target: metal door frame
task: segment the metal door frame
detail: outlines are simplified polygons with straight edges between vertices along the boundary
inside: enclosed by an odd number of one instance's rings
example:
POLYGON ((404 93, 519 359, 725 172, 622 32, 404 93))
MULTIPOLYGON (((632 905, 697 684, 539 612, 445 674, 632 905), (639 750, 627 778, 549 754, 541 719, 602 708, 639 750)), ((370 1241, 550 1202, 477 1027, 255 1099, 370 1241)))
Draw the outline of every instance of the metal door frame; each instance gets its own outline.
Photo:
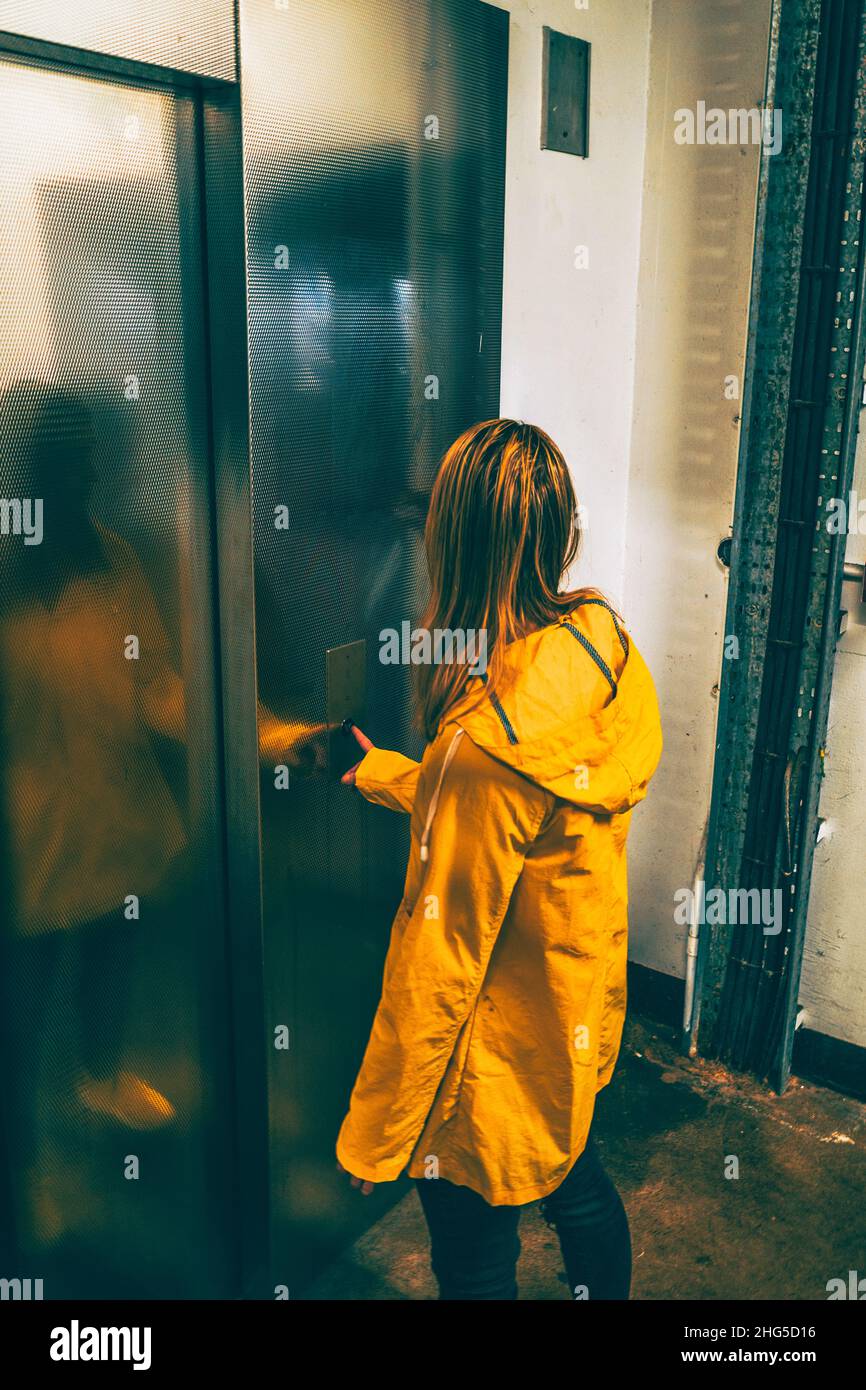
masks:
POLYGON ((205 318, 199 335, 204 356, 213 547, 217 727, 217 785, 224 809, 221 831, 225 878, 223 888, 227 942, 232 1104, 233 1167, 236 1189, 233 1237, 238 1261, 237 1283, 241 1297, 270 1298, 269 1129, 263 967, 261 850, 249 420, 246 281, 240 100, 238 81, 226 81, 0 31, 0 56, 23 59, 87 76, 126 80, 132 85, 168 89, 193 98, 196 115, 196 166, 200 197, 180 209, 201 223, 191 229, 200 238, 205 318))
MULTIPOLYGON (((786 886, 782 950, 762 975, 780 978, 778 992, 759 1019, 768 1026, 762 1054, 753 1046, 742 1050, 780 1094, 789 1081, 799 1009, 798 997, 837 636, 845 537, 829 536, 822 526, 821 495, 814 514, 801 519, 782 515, 783 479, 790 426, 796 411, 820 410, 826 489, 845 498, 852 481, 866 342, 866 268, 861 232, 866 103, 863 6, 849 16, 858 31, 849 118, 836 129, 814 128, 814 105, 828 3, 824 0, 774 0, 766 106, 785 110, 787 156, 777 164, 764 152, 759 190, 743 414, 726 629, 741 636, 741 659, 724 663, 706 861, 707 883, 739 885, 742 863, 765 865, 786 886), (830 349, 837 365, 829 370, 826 389, 807 391, 814 399, 793 399, 792 372, 800 331, 798 318, 803 279, 832 275, 836 293, 830 349), (820 141, 838 140, 845 173, 839 196, 837 244, 821 266, 802 264, 812 166, 820 141), (805 526, 814 539, 798 640, 783 643, 770 627, 781 528, 805 526), (772 644, 798 649, 798 693, 786 708, 790 725, 782 751, 758 747, 759 717, 772 644), (771 861, 746 855, 751 784, 770 757, 788 774, 782 807, 777 804, 771 861)), ((702 926, 699 940, 695 1003, 682 1035, 683 1049, 729 1059, 717 1036, 729 966, 756 970, 754 961, 736 959, 730 926, 702 926)))

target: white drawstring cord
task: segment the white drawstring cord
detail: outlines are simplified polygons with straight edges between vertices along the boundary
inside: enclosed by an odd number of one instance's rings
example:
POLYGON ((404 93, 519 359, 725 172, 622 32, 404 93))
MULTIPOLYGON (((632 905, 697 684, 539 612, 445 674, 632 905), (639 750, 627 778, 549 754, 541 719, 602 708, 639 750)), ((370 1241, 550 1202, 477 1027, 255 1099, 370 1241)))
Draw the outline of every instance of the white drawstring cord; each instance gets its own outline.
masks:
POLYGON ((420 853, 420 859, 422 863, 426 863, 429 856, 428 843, 433 820, 437 807, 441 788, 445 773, 456 752, 457 746, 464 733, 463 729, 459 728, 455 734, 447 751, 442 764, 434 793, 429 804, 421 840, 420 853))

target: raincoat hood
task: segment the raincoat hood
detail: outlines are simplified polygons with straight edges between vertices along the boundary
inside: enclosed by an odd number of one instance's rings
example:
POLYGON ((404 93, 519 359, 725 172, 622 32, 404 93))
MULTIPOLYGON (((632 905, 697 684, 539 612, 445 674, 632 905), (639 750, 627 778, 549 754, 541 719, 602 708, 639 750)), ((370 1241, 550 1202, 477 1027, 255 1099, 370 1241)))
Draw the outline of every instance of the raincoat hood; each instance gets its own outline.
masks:
POLYGON ((652 679, 642 656, 606 605, 589 600, 555 624, 508 645, 500 691, 479 697, 478 679, 447 715, 444 724, 457 723, 477 746, 556 796, 596 814, 613 814, 626 811, 643 798, 662 751, 657 699, 652 679))

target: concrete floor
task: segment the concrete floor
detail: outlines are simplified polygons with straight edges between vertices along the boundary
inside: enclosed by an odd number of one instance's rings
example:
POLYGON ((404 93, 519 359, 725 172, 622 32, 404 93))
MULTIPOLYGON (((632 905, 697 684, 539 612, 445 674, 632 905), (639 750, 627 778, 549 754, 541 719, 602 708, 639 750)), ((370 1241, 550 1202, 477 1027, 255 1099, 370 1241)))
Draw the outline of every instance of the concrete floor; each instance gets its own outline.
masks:
MULTIPOLYGON (((597 1131, 604 1162, 620 1190, 629 1215, 634 1249, 633 1298, 641 1300, 827 1300, 827 1280, 866 1272, 866 1104, 794 1079, 782 1098, 716 1064, 681 1058, 665 1028, 632 1018, 628 1025, 616 1077, 599 1101, 597 1131), (739 1179, 725 1178, 727 1156, 739 1158, 739 1179)), ((428 1265, 426 1228, 413 1190, 346 1252, 305 1294, 306 1298, 329 1300, 429 1300, 437 1295, 428 1265)), ((532 1205, 521 1223, 520 1297, 549 1301, 568 1297, 556 1240, 532 1205)))

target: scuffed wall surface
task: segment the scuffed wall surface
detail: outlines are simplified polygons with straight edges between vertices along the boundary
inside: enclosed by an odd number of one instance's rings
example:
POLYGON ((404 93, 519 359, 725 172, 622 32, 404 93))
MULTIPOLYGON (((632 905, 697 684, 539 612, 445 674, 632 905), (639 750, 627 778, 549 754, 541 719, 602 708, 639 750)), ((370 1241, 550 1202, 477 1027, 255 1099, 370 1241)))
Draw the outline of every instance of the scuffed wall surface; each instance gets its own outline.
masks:
POLYGON ((595 584, 621 603, 632 412, 649 35, 649 0, 619 0, 581 10, 562 0, 513 0, 500 6, 510 11, 509 72, 501 413, 527 419, 547 430, 565 452, 589 525, 573 582, 595 584), (586 39, 592 44, 589 158, 540 150, 543 25, 586 39), (586 268, 576 267, 575 248, 586 247, 586 268))

